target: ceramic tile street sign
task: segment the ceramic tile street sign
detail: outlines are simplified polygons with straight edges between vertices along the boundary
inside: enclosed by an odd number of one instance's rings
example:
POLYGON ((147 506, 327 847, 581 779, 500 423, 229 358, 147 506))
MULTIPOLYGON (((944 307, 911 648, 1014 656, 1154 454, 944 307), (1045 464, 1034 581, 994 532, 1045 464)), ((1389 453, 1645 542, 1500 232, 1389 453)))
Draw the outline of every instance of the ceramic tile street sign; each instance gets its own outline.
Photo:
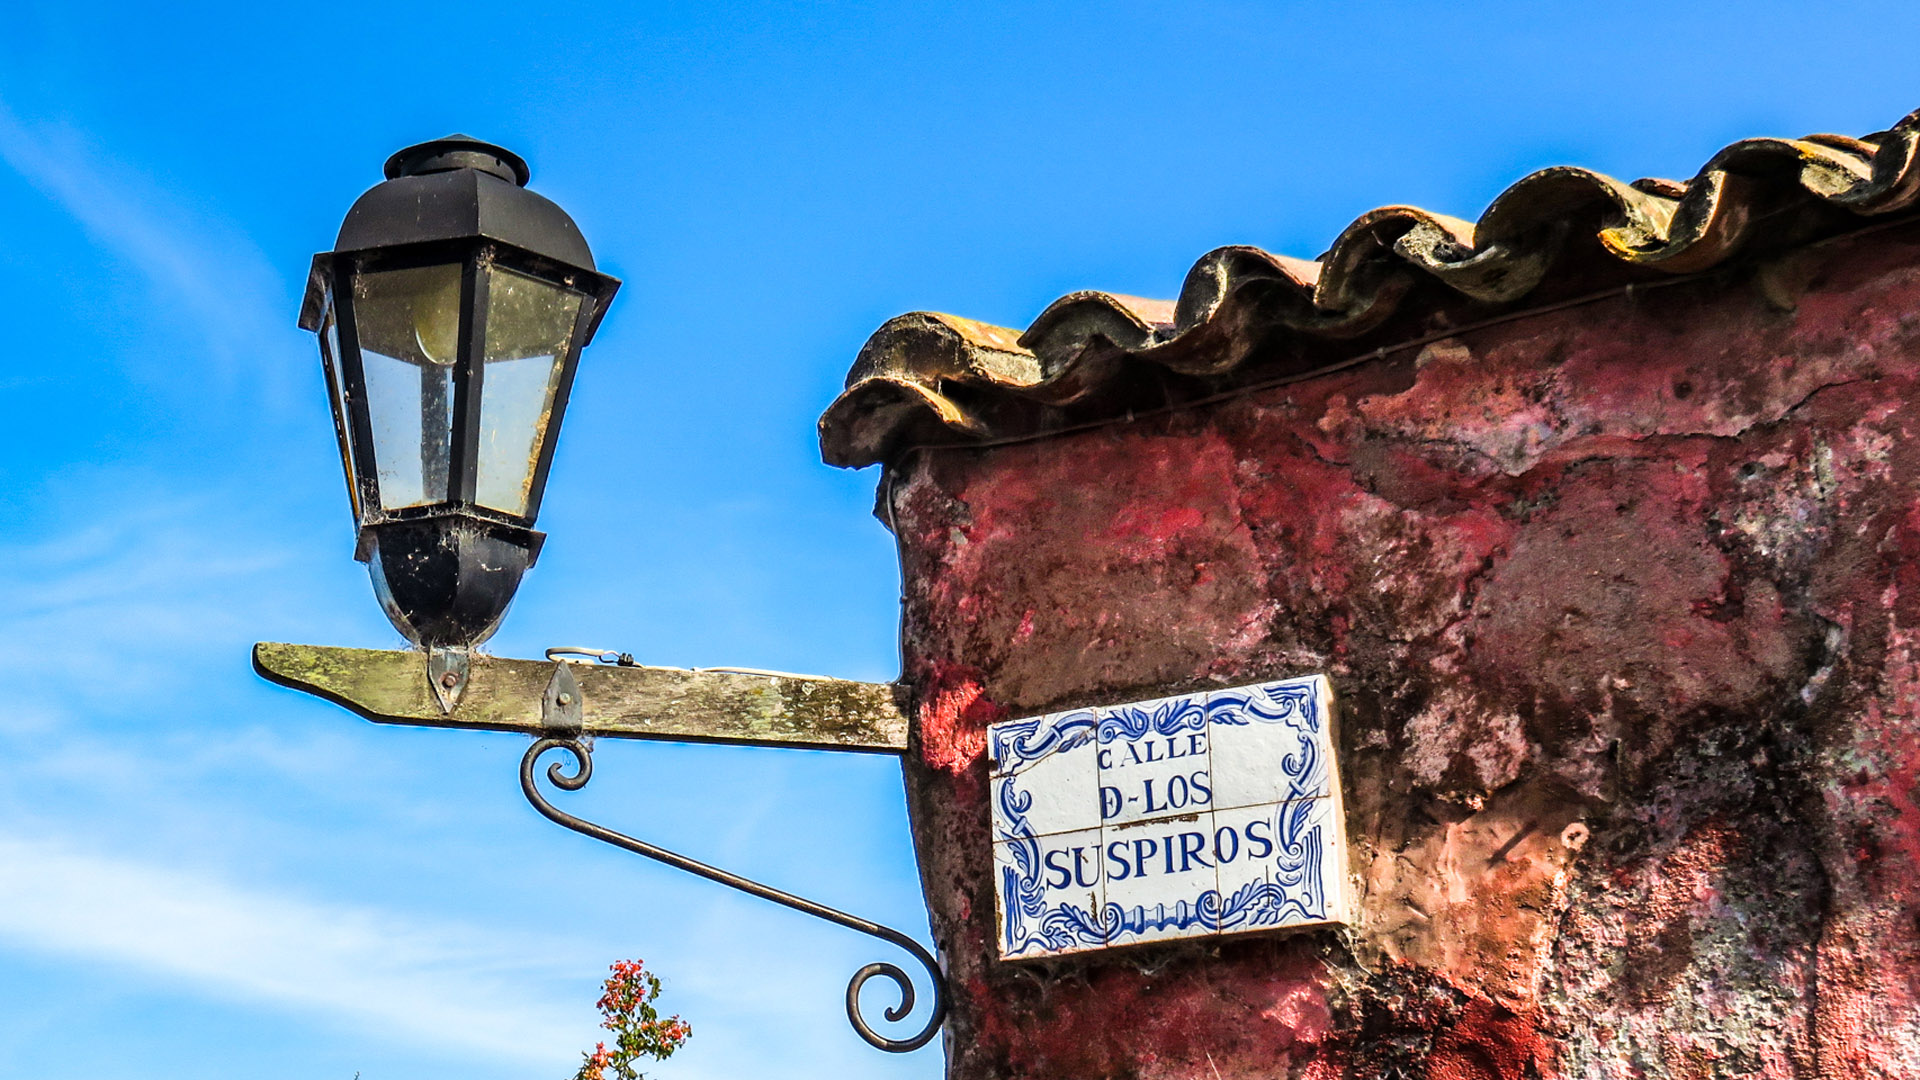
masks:
POLYGON ((1330 725, 1332 693, 1323 675, 1083 710, 993 724, 988 730, 1000 952, 1003 959, 1051 956, 1146 942, 1342 922, 1344 917, 1345 837, 1330 725))

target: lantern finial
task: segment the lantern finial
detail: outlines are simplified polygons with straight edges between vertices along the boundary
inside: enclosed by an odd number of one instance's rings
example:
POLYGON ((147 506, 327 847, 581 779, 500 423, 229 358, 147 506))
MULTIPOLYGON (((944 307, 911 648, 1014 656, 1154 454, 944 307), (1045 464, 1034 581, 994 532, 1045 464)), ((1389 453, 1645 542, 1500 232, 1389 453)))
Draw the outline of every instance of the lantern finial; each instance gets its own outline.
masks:
POLYGON ((524 159, 505 148, 462 134, 455 134, 407 147, 393 154, 385 163, 384 174, 389 181, 405 176, 418 176, 461 169, 472 169, 524 187, 530 179, 530 170, 524 159))

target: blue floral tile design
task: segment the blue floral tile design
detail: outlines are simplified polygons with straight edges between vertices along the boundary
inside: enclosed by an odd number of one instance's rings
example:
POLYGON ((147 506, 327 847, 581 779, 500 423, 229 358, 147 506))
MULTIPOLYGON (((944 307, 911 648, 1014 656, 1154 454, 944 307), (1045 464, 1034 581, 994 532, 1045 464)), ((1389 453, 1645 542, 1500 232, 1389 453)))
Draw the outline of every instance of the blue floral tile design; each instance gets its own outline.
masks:
POLYGON ((1083 710, 1003 723, 989 728, 989 752, 994 764, 990 790, 1002 957, 1058 955, 1106 945, 1101 913, 1104 901, 1094 740, 1097 721, 1092 711, 1083 710))
POLYGON ((1099 828, 995 843, 993 868, 998 883, 1002 957, 1058 955, 1106 946, 1108 940, 1100 918, 1105 904, 1105 881, 1100 855, 1099 828))
POLYGON ((1221 836, 1232 835, 1242 847, 1239 857, 1218 861, 1217 879, 1220 902, 1217 926, 1223 933, 1339 921, 1342 876, 1332 857, 1344 855, 1335 799, 1324 797, 1215 812, 1221 836))
POLYGON ((1332 746, 1329 725, 1330 688, 1322 675, 1208 693, 1207 711, 1212 735, 1211 775, 1216 806, 1226 808, 1320 797, 1332 794, 1332 746))

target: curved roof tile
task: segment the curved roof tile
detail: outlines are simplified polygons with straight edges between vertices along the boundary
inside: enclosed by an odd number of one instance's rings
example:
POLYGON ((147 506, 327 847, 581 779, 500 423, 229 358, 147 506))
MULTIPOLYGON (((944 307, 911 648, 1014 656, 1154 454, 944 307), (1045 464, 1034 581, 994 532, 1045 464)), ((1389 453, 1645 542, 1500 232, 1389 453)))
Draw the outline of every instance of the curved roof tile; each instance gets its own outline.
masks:
POLYGON ((1690 182, 1645 179, 1629 183, 1573 166, 1542 169, 1509 186, 1474 223, 1410 207, 1377 208, 1351 223, 1318 261, 1299 260, 1244 246, 1221 247, 1204 255, 1187 274, 1179 298, 1170 302, 1086 290, 1058 298, 1024 332, 939 313, 911 313, 888 321, 864 344, 841 393, 818 422, 822 454, 828 464, 856 468, 882 461, 914 442, 955 442, 1037 432, 1103 412, 1112 416, 1138 405, 1143 391, 1169 396, 1194 387, 1219 389, 1256 355, 1288 369, 1309 370, 1332 342, 1351 350, 1375 330, 1405 337, 1485 316, 1500 306, 1605 285, 1690 274, 1720 264, 1744 249, 1779 250, 1859 226, 1865 218, 1908 210, 1920 197, 1920 110, 1886 131, 1860 139, 1834 135, 1742 140, 1718 152, 1690 182))

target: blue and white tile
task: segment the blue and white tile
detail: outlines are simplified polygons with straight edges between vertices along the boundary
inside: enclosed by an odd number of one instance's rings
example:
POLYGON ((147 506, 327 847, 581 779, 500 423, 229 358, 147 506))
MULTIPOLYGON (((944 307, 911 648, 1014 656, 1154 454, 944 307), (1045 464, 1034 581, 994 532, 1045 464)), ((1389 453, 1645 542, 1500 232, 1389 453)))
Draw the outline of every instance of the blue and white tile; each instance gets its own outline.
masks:
POLYGON ((989 747, 995 762, 990 782, 995 841, 1001 841, 1098 827, 1101 821, 1095 741, 1096 715, 1090 710, 1078 710, 1029 719, 1003 722, 989 727, 989 747))
POLYGON ((1208 844, 1214 832, 1213 813, 1205 811, 1175 818, 1106 826, 1101 830, 1105 857, 1106 928, 1111 946, 1212 935, 1216 931, 1217 882, 1208 844))
POLYGON ((1104 947, 1108 939, 1103 925, 1104 887, 1101 832, 1098 828, 994 843, 993 852, 999 951, 1003 959, 1055 956, 1104 947))
POLYGON ((1193 693, 1101 709, 1098 733, 1099 794, 1103 824, 1114 825, 1192 813, 1211 806, 1208 776, 1209 752, 1204 693, 1193 693))
MULTIPOLYGON (((1203 721, 1197 730, 1179 730, 1172 734, 1148 734, 1137 737, 1117 737, 1099 746, 1099 796, 1103 824, 1114 825, 1190 814, 1213 806, 1210 775, 1209 733, 1203 721)), ((1196 695, 1185 700, 1185 716, 1204 717, 1204 696, 1196 695)))
POLYGON ((1210 692, 1206 706, 1210 731, 1210 785, 1216 810, 1326 796, 1332 792, 1334 773, 1330 688, 1324 676, 1313 676, 1210 692))
POLYGON ((1326 797, 1217 811, 1215 815, 1220 932, 1231 933, 1340 922, 1346 919, 1345 883, 1346 879, 1344 831, 1338 798, 1326 797))
POLYGON ((1000 721, 987 726, 988 752, 993 776, 1021 771, 1054 754, 1089 745, 1094 739, 1100 718, 1098 709, 1080 708, 1037 716, 1000 721))

